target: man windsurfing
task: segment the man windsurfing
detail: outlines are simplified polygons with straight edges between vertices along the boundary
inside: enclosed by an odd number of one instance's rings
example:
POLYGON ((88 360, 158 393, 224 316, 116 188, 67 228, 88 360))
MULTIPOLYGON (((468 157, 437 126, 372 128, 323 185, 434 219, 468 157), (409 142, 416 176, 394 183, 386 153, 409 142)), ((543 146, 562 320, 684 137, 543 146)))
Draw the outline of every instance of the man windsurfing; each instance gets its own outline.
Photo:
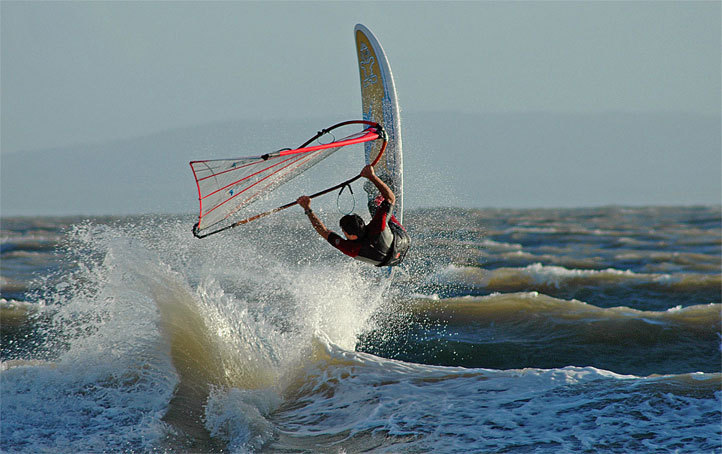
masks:
POLYGON ((339 224, 346 238, 343 238, 334 232, 329 230, 310 208, 311 199, 305 195, 298 198, 297 202, 304 210, 315 230, 333 246, 352 258, 372 264, 379 267, 398 265, 404 258, 410 246, 410 237, 402 226, 390 212, 395 200, 395 196, 390 188, 376 175, 372 166, 366 165, 359 174, 374 184, 381 194, 376 200, 377 204, 369 207, 373 218, 367 225, 358 214, 345 215, 340 219, 339 224))

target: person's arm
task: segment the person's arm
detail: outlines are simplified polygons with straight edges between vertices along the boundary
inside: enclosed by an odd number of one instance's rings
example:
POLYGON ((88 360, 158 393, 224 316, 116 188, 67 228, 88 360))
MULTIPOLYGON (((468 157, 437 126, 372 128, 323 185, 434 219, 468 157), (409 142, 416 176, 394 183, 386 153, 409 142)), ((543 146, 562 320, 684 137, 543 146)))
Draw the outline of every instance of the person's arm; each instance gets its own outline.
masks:
POLYGON ((306 214, 317 233, 327 240, 329 236, 330 232, 319 218, 315 214, 310 207, 310 197, 306 196, 302 196, 297 199, 297 203, 304 208, 306 214))
POLYGON ((395 203, 395 195, 385 182, 378 177, 375 173, 374 168, 370 165, 366 165, 362 170, 360 174, 361 176, 366 178, 374 184, 384 198, 392 205, 395 203))

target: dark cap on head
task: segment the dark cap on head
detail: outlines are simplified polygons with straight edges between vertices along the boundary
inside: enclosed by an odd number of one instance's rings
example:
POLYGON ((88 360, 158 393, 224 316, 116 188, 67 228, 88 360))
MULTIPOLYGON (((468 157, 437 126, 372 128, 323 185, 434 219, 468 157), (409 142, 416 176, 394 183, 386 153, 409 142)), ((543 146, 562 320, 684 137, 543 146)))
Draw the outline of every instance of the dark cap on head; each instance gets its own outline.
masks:
POLYGON ((348 234, 355 235, 360 238, 364 236, 366 232, 366 228, 365 224, 363 220, 359 215, 355 214, 350 214, 342 217, 339 222, 340 227, 348 234))

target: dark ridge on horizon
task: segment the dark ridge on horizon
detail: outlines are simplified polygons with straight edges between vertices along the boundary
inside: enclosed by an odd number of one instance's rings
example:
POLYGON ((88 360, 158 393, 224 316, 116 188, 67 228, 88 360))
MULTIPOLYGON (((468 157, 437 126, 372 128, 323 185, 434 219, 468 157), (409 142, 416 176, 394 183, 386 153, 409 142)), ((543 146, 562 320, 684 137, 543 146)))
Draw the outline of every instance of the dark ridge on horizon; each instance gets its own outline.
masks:
MULTIPOLYGON (((433 206, 533 208, 538 207, 581 207, 615 205, 645 206, 650 205, 717 205, 721 203, 720 123, 716 117, 692 114, 647 114, 623 113, 576 114, 402 112, 405 168, 405 203, 408 208, 433 206)), ((332 123, 339 118, 319 117, 300 120, 284 120, 284 128, 273 120, 238 120, 175 129, 144 136, 98 144, 2 154, 2 215, 126 214, 194 212, 198 197, 187 164, 192 159, 254 154, 259 150, 272 150, 298 144, 315 133, 320 124, 332 123)))

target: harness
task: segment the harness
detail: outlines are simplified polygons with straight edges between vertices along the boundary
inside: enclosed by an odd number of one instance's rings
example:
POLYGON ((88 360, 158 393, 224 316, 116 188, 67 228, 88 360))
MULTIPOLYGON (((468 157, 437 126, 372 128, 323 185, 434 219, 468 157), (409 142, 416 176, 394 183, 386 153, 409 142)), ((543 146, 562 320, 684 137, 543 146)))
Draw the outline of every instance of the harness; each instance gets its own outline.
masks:
POLYGON ((370 241, 364 241, 361 249, 356 259, 372 264, 378 267, 391 266, 399 264, 404 258, 410 246, 410 237, 403 227, 389 220, 387 223, 388 227, 370 241))

